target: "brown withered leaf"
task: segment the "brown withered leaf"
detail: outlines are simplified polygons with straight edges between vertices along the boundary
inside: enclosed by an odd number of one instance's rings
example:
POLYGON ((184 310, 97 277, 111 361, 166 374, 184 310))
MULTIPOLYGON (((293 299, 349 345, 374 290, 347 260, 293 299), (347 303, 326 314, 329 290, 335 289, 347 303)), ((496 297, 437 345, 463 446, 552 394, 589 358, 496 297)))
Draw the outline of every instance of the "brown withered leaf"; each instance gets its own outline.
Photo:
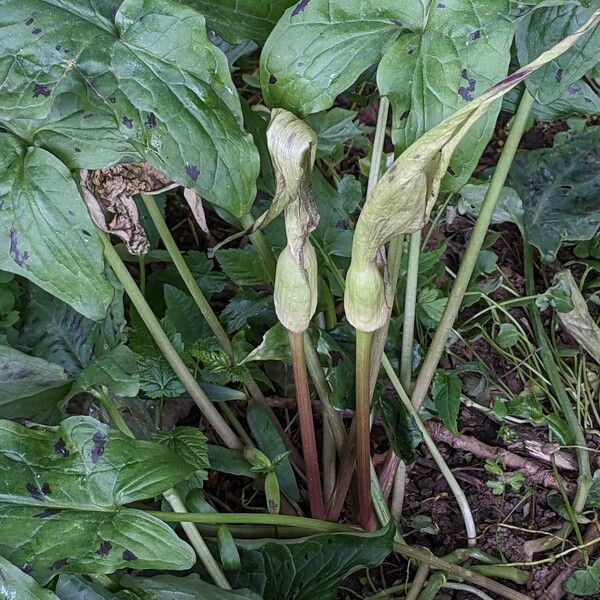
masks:
POLYGON ((188 204, 197 223, 202 231, 207 234, 209 233, 206 217, 201 197, 191 188, 185 188, 183 194, 185 199, 188 204))
POLYGON ((142 255, 148 251, 149 245, 145 231, 139 222, 139 215, 133 196, 139 193, 156 194, 179 186, 165 175, 146 163, 116 164, 108 168, 91 171, 84 169, 80 171, 82 192, 92 219, 101 230, 115 235, 123 241, 131 254, 142 255))

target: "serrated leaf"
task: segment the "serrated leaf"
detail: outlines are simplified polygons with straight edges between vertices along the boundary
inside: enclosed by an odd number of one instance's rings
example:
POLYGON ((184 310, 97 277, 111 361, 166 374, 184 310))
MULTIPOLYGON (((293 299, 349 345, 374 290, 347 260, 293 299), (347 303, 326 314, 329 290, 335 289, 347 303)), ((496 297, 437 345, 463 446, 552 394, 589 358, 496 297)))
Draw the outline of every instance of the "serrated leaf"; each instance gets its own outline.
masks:
POLYGON ((297 0, 220 0, 216 2, 212 0, 184 0, 186 4, 192 6, 205 16, 208 26, 216 32, 224 39, 232 43, 238 43, 247 40, 252 40, 258 44, 262 45, 277 22, 286 9, 297 0))
POLYGON ((261 295, 253 290, 244 290, 237 293, 229 302, 227 306, 221 313, 221 317, 227 321, 227 333, 233 333, 239 330, 247 324, 250 319, 259 315, 267 314, 273 315, 274 311, 272 310, 273 302, 273 297, 261 295))
POLYGON ((71 380, 62 367, 42 359, 30 356, 8 346, 0 344, 0 415, 4 418, 16 419, 20 418, 39 419, 44 422, 51 421, 58 415, 57 405, 71 389, 71 380))
MULTIPOLYGON (((587 7, 577 3, 564 6, 553 6, 533 11, 519 25, 515 40, 519 62, 525 64, 545 50, 557 43, 585 23, 600 6, 599 0, 592 0, 587 7)), ((600 52, 600 30, 596 29, 592 33, 579 41, 569 50, 543 67, 526 82, 527 89, 540 104, 550 104, 564 96, 568 91, 569 87, 576 82, 598 63, 598 56, 600 52)))
POLYGON ((184 577, 177 577, 170 575, 162 575, 146 578, 127 576, 121 578, 120 583, 127 588, 139 594, 145 600, 260 600, 259 596, 249 590, 227 590, 219 588, 204 581, 195 573, 184 577))
MULTIPOLYGON (((452 2, 441 2, 430 0, 416 31, 403 33, 382 58, 377 75, 378 86, 382 95, 389 97, 393 113, 392 138, 398 152, 402 152, 421 136, 507 75, 510 59, 510 49, 516 24, 510 0, 460 0, 452 2)), ((444 183, 453 190, 459 190, 470 176, 493 132, 500 105, 496 104, 474 125, 454 151, 444 183)))
POLYGON ((9 600, 60 600, 51 590, 42 588, 35 580, 0 555, 0 597, 9 600))
POLYGON ((302 116, 328 109, 338 95, 352 85, 365 70, 378 63, 386 49, 398 36, 402 29, 394 21, 398 20, 416 27, 418 18, 422 11, 421 3, 413 1, 401 4, 393 0, 362 0, 350 3, 342 0, 300 0, 294 7, 290 7, 280 19, 266 42, 261 55, 261 85, 264 99, 269 106, 282 107, 302 116))
POLYGON ((270 278, 264 263, 258 256, 254 246, 248 246, 244 248, 237 248, 221 250, 217 251, 216 258, 219 264, 227 276, 236 283, 241 286, 248 285, 261 285, 269 282, 270 278))
POLYGON ((193 467, 198 471, 203 471, 209 467, 207 441, 206 436, 197 428, 186 426, 180 426, 171 431, 164 431, 160 432, 155 436, 154 441, 170 449, 181 457, 185 462, 193 467))
POLYGON ((597 190, 600 183, 600 171, 597 167, 600 150, 600 127, 591 127, 581 133, 570 133, 567 141, 554 147, 530 151, 517 157, 513 163, 508 178, 509 185, 517 191, 524 205, 524 223, 529 242, 537 246, 545 262, 553 261, 563 240, 584 240, 592 238, 600 224, 600 212, 597 200, 597 190))
POLYGON ((0 135, 0 237, 3 241, 3 250, 0 254, 0 269, 21 275, 71 305, 82 314, 93 319, 102 319, 113 296, 113 288, 104 275, 103 246, 75 184, 67 167, 55 157, 41 148, 29 148, 5 130, 0 135))
POLYGON ((438 414, 444 424, 454 435, 458 435, 457 420, 460 404, 460 398, 462 386, 462 380, 453 372, 437 370, 432 386, 432 398, 438 414))
POLYGON ((167 284, 164 287, 164 295, 166 307, 165 316, 173 326, 174 330, 180 334, 184 345, 191 348, 200 341, 212 336, 212 331, 203 316, 197 305, 191 296, 177 288, 167 284))
POLYGON ((191 475, 195 470, 170 450, 152 442, 135 440, 89 417, 69 417, 55 431, 30 429, 9 421, 0 421, 0 471, 5 474, 0 480, 0 522, 3 534, 0 544, 0 554, 27 571, 38 581, 45 582, 60 572, 107 573, 124 567, 147 568, 186 569, 194 563, 193 550, 178 538, 169 526, 139 510, 124 508, 126 504, 158 495, 191 475))
POLYGON ((349 533, 321 534, 289 542, 269 542, 265 544, 258 542, 243 545, 252 548, 242 553, 242 570, 238 576, 239 585, 246 585, 258 593, 265 600, 334 600, 342 579, 358 569, 376 567, 384 560, 391 551, 396 525, 391 525, 374 533, 349 533))

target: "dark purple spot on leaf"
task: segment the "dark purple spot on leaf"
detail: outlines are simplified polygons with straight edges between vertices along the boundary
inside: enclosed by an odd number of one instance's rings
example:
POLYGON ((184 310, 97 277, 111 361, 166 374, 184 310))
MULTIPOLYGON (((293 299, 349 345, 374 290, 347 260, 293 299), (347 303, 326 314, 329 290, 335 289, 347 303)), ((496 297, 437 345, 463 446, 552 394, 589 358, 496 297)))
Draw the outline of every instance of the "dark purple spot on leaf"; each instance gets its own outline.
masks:
POLYGON ((61 437, 60 437, 54 445, 54 452, 59 455, 63 457, 68 457, 70 454, 69 450, 68 450, 64 441, 61 437))
POLYGON ((410 48, 408 51, 409 56, 410 55, 413 54, 415 49, 414 48, 410 48))
POLYGON ((278 81, 276 76, 272 74, 269 77, 268 83, 270 84, 274 84, 278 81))
POLYGON ((62 559, 56 560, 50 567, 51 570, 57 570, 67 565, 68 561, 67 557, 62 559))
POLYGON ((336 228, 344 230, 348 229, 348 227, 346 221, 343 219, 339 219, 336 224, 336 228))
POLYGON ((137 559, 137 556, 131 551, 127 549, 123 552, 122 556, 124 560, 128 561, 132 561, 137 559))
POLYGON ((42 486, 41 490, 44 495, 48 495, 51 491, 50 487, 48 483, 44 483, 42 486))
POLYGON ((560 83, 562 79, 563 73, 563 69, 560 69, 560 68, 556 70, 555 74, 555 78, 556 82, 560 83))
POLYGON ((192 165, 188 163, 185 168, 186 174, 195 182, 196 182, 199 176, 199 170, 197 166, 198 165, 192 165))
POLYGON ((109 552, 112 548, 112 544, 108 541, 102 541, 102 542, 99 548, 95 553, 103 557, 107 556, 109 552))
POLYGON ((30 25, 32 24, 34 20, 33 18, 29 18, 25 23, 26 25, 30 25))
POLYGON ((472 101, 473 99, 472 92, 475 92, 476 80, 472 78, 468 75, 467 69, 463 69, 460 76, 468 82, 468 86, 461 86, 458 91, 458 94, 466 101, 472 101))
POLYGON ((297 62, 297 66, 300 68, 304 67, 304 63, 303 62, 299 62, 298 64, 297 62))
POLYGON ((399 27, 403 27, 403 25, 401 21, 397 19, 391 19, 391 23, 399 27))
POLYGON ((443 3, 438 3, 437 6, 438 9, 442 9, 446 8, 446 5, 443 3))
POLYGON ((32 34, 37 35, 41 33, 42 32, 41 28, 37 27, 32 30, 32 34))
POLYGON ((17 265, 21 267, 24 267, 29 257, 28 252, 19 252, 18 247, 18 239, 16 230, 13 227, 10 231, 10 244, 9 253, 12 258, 17 265))
POLYGON ((0 127, 0 133, 8 133, 8 130, 6 128, 2 127, 0 127))
POLYGON ((304 11, 307 6, 309 2, 309 0, 300 0, 294 9, 292 13, 292 17, 304 11))
POLYGON ((472 40, 476 40, 480 38, 481 37, 481 33, 479 29, 470 33, 470 37, 472 40))
POLYGON ((35 484, 29 482, 26 484, 26 488, 30 495, 35 499, 39 501, 43 501, 45 500, 44 495, 42 492, 35 484))
POLYGON ((570 96, 575 96, 579 95, 579 89, 577 85, 575 84, 571 84, 568 88, 567 90, 570 96))
POLYGON ((91 452, 91 459, 94 464, 96 464, 104 453, 106 444, 106 437, 100 432, 95 432, 92 438, 94 445, 91 452))
POLYGON ((56 508, 48 508, 34 515, 32 515, 36 518, 46 518, 51 516, 60 512, 60 509, 56 508))
POLYGON ((108 100, 111 104, 115 104, 116 100, 117 99, 113 96, 112 96, 108 98, 108 100))
POLYGON ((50 96, 51 92, 47 85, 43 84, 35 84, 33 92, 33 96, 37 98, 37 97, 42 96, 46 97, 50 96))
POLYGON ((410 111, 404 111, 400 116, 400 120, 403 120, 409 117, 410 111))
POLYGON ((89 237, 92 237, 92 234, 88 231, 84 229, 81 230, 83 234, 89 237))
POLYGON ((122 119, 122 123, 126 128, 131 129, 133 128, 133 120, 125 116, 122 119))
POLYGON ((78 147, 74 147, 74 152, 76 153, 80 153, 81 151, 82 150, 78 147))
POLYGON ((148 116, 145 124, 148 129, 152 129, 156 127, 157 123, 155 114, 151 111, 148 116))
POLYGON ((56 51, 60 51, 61 49, 61 45, 56 45, 55 48, 56 51))
POLYGON ((74 217, 75 216, 75 212, 69 208, 68 213, 71 217, 74 217))
POLYGON ((85 120, 92 118, 94 116, 93 113, 90 112, 83 115, 83 119, 87 119, 85 120))
POLYGON ((27 563, 28 564, 23 565, 22 569, 21 570, 26 574, 30 575, 33 571, 33 567, 32 565, 27 563))

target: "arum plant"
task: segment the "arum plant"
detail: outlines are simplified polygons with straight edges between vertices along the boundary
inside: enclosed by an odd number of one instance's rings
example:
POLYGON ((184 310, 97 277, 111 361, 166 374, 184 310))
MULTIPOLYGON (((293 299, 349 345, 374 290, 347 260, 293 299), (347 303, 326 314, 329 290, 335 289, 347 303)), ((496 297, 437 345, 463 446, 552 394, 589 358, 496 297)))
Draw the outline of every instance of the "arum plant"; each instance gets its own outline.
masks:
POLYGON ((310 184, 310 178, 316 154, 317 137, 312 129, 290 112, 282 109, 273 109, 267 135, 268 146, 276 176, 276 193, 270 208, 258 221, 257 226, 263 226, 284 211, 287 244, 278 258, 274 286, 274 304, 278 319, 289 332, 300 428, 305 465, 311 514, 316 518, 323 518, 325 514, 304 347, 304 334, 316 309, 318 292, 317 263, 316 253, 308 238, 318 223, 318 215, 312 199, 310 184))
POLYGON ((368 526, 371 512, 369 423, 371 392, 369 380, 373 334, 386 324, 392 305, 388 275, 382 251, 386 243, 400 235, 414 233, 424 226, 437 199, 441 183, 455 149, 470 129, 496 101, 535 71, 567 50, 583 35, 594 28, 600 18, 600 10, 596 12, 586 24, 532 62, 518 70, 430 130, 403 152, 379 181, 367 199, 357 222, 353 240, 351 264, 347 274, 344 300, 347 319, 356 329, 356 435, 359 507, 359 522, 364 527, 368 526))

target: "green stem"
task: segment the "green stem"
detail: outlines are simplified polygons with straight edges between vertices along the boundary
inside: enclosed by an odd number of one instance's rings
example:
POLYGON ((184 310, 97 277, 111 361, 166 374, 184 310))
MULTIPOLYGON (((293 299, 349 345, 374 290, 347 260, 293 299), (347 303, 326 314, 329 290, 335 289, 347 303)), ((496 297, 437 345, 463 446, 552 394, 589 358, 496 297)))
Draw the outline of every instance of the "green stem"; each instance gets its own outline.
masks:
POLYGON ((416 308, 418 284, 419 264, 421 245, 421 232, 420 230, 410 235, 410 241, 408 263, 408 269, 406 281, 402 340, 400 364, 400 380, 406 390, 410 390, 411 386, 416 308))
POLYGON ((526 127, 534 100, 526 90, 522 97, 511 128, 489 186, 463 257, 457 276, 449 296, 447 304, 428 351, 412 392, 412 403, 419 410, 426 397, 440 359, 457 316, 470 281, 493 214, 521 139, 526 127))
POLYGON ((422 561, 419 565, 410 589, 406 596, 406 600, 416 600, 425 583, 430 571, 430 564, 426 561, 422 561))
POLYGON ((205 417, 225 444, 231 449, 242 449, 243 445, 235 434, 200 387, 171 343, 158 320, 149 306, 123 262, 113 247, 107 235, 99 231, 100 236, 104 243, 104 252, 106 260, 113 270, 121 283, 157 345, 182 383, 205 417))
MULTIPOLYGON (((229 590, 232 589, 229 583, 196 527, 191 522, 181 522, 182 527, 200 559, 214 581, 220 588, 229 590)), ((104 389, 102 392, 93 392, 93 394, 100 402, 113 422, 121 432, 130 437, 135 439, 135 436, 123 418, 112 398, 104 389)), ((187 513, 187 510, 181 498, 175 489, 171 488, 162 494, 165 499, 176 513, 187 513)))
POLYGON ((321 519, 325 518, 325 512, 319 465, 319 459, 316 442, 312 409, 304 351, 304 332, 297 333, 289 332, 293 371, 296 390, 296 396, 299 425, 301 436, 311 514, 314 518, 321 519))
POLYGON ((146 260, 144 255, 139 255, 139 268, 140 290, 144 298, 146 295, 146 260))
POLYGON ((374 137, 372 155, 368 181, 367 186, 367 198, 369 197, 379 178, 381 167, 381 160, 383 151, 383 147, 385 139, 386 127, 389 109, 389 101, 387 97, 381 97, 378 111, 378 115, 374 137))
POLYGON ((471 510, 465 495, 453 474, 443 458, 417 411, 412 404, 400 381, 387 357, 384 356, 382 362, 385 371, 405 407, 414 420, 423 437, 425 443, 438 467, 446 480, 459 506, 464 521, 470 547, 476 544, 476 530, 471 510))
MULTIPOLYGON (((274 283, 276 270, 276 260, 274 255, 261 230, 249 234, 249 238, 252 244, 256 249, 265 267, 270 279, 271 283, 274 283)), ((241 223, 244 228, 248 229, 252 228, 254 224, 254 220, 250 214, 246 214, 241 220, 241 223)))
MULTIPOLYGON (((572 505, 573 511, 578 514, 584 510, 587 498, 592 482, 592 478, 586 439, 583 429, 580 424, 564 386, 554 358, 553 350, 549 343, 539 309, 534 305, 530 308, 529 313, 533 328, 539 347, 539 354, 553 391, 557 399, 574 440, 579 470, 576 493, 572 505)), ((535 295, 533 248, 526 238, 524 240, 524 267, 526 287, 526 294, 535 295)), ((543 544, 543 549, 548 549, 560 543, 558 540, 566 538, 572 528, 571 524, 565 523, 557 538, 543 544)))
POLYGON ((368 530, 372 512, 370 467, 371 463, 370 448, 370 407, 371 403, 370 368, 373 333, 356 330, 356 401, 354 418, 356 425, 356 451, 358 490, 358 520, 363 529, 368 530))

